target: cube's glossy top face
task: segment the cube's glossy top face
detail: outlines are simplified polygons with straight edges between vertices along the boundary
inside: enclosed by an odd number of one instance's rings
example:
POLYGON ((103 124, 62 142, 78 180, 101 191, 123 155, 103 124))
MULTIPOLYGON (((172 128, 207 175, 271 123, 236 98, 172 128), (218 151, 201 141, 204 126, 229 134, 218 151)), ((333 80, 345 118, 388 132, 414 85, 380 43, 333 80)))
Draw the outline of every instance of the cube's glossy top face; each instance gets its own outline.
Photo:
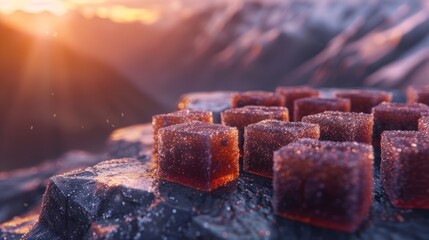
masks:
POLYGON ((335 95, 340 98, 365 98, 369 100, 378 101, 383 101, 390 102, 392 99, 392 94, 386 91, 376 90, 370 90, 352 89, 350 90, 341 90, 336 92, 335 95))
POLYGON ((287 87, 277 87, 276 89, 276 93, 287 97, 289 96, 293 96, 292 97, 296 95, 299 96, 306 95, 310 97, 311 96, 319 96, 319 91, 313 88, 306 86, 289 86, 287 87))
POLYGON ((295 103, 297 103, 300 105, 306 105, 325 106, 330 106, 334 107, 340 105, 344 105, 350 104, 350 100, 349 99, 341 98, 331 98, 313 97, 309 97, 307 98, 303 98, 298 100, 297 99, 295 103))
POLYGON ((268 106, 283 106, 285 105, 283 97, 279 95, 272 92, 262 91, 246 91, 248 92, 244 92, 238 93, 233 95, 231 102, 232 107, 237 108, 249 105, 268 106))
POLYGON ((306 123, 302 122, 286 122, 277 120, 269 119, 268 120, 264 120, 254 124, 252 124, 246 127, 246 129, 252 129, 265 132, 276 132, 287 133, 295 135, 298 135, 303 132, 308 132, 310 131, 316 133, 320 132, 319 127, 317 124, 306 123))
POLYGON ((211 137, 211 136, 219 134, 224 134, 230 132, 237 132, 237 128, 229 127, 224 125, 218 124, 210 124, 198 121, 191 121, 191 122, 175 125, 174 125, 160 129, 160 132, 165 131, 176 132, 174 133, 179 134, 183 136, 188 135, 195 135, 211 137))
POLYGON ((208 111, 198 110, 179 110, 179 111, 163 114, 161 114, 153 116, 152 121, 155 126, 161 125, 166 126, 168 126, 174 124, 181 123, 193 120, 204 120, 207 122, 212 122, 212 113, 208 111))
POLYGON ((258 122, 263 120, 270 119, 275 119, 284 121, 288 121, 288 112, 287 108, 283 107, 276 107, 254 106, 246 106, 241 108, 228 109, 222 113, 222 123, 226 125, 240 127, 244 127, 249 124, 258 122))
POLYGON ((373 116, 370 114, 350 112, 329 111, 325 111, 325 112, 307 116, 303 117, 303 121, 306 122, 306 121, 311 122, 316 122, 336 124, 344 124, 349 126, 352 127, 356 126, 358 124, 370 122, 373 120, 373 116))
POLYGON ((421 118, 420 117, 418 124, 418 130, 421 131, 429 131, 429 116, 425 116, 421 118))
POLYGON ((362 154, 367 155, 370 159, 374 159, 372 147, 373 146, 366 144, 354 142, 339 142, 321 141, 310 139, 301 139, 284 147, 277 151, 277 155, 280 156, 284 155, 291 156, 298 159, 302 159, 314 161, 325 161, 330 164, 351 165, 355 165, 357 161, 362 161, 362 154))
POLYGON ((420 115, 425 112, 429 112, 429 108, 427 105, 419 103, 413 103, 409 104, 403 103, 390 103, 384 102, 380 104, 373 108, 373 113, 376 114, 387 114, 392 113, 406 116, 408 114, 420 114, 420 115))
POLYGON ((407 139, 411 140, 413 139, 424 140, 428 138, 429 141, 429 133, 416 131, 405 131, 393 130, 391 131, 384 131, 382 134, 382 140, 385 141, 393 140, 398 139, 407 139))

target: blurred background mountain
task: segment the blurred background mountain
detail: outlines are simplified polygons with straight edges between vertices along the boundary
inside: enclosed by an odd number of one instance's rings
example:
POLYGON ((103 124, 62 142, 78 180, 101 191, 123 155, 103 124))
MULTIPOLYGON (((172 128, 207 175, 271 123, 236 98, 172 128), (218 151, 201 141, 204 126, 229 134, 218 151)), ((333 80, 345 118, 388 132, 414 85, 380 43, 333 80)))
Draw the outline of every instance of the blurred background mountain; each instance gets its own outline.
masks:
POLYGON ((279 85, 298 85, 307 84, 319 87, 374 87, 386 89, 404 89, 407 85, 428 85, 429 29, 429 4, 422 0, 373 0, 363 3, 359 0, 328 0, 244 1, 147 0, 143 1, 75 0, 64 1, 50 0, 22 1, 0 1, 0 120, 0 170, 32 165, 49 158, 53 158, 69 149, 75 148, 97 151, 109 133, 116 128, 140 122, 148 122, 153 114, 174 110, 177 99, 183 93, 193 91, 262 89, 272 90, 279 85))

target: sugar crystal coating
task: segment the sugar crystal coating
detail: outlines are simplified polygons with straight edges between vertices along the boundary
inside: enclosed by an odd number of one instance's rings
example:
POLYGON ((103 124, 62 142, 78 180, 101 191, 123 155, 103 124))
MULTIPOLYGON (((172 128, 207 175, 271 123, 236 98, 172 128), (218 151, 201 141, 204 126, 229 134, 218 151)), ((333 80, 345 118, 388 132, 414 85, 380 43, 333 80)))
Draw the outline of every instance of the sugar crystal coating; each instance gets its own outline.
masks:
POLYGON ((273 152, 284 146, 301 138, 307 138, 318 139, 320 134, 319 127, 317 124, 304 123, 300 122, 287 122, 276 120, 265 120, 263 121, 249 125, 245 128, 244 145, 244 152, 243 165, 244 171, 259 175, 266 177, 272 178, 273 174, 273 152))
POLYGON ((238 133, 237 129, 219 124, 211 124, 195 121, 192 122, 166 127, 159 130, 158 161, 158 174, 160 178, 204 191, 211 191, 232 181, 238 177, 239 173, 239 160, 238 133))
POLYGON ((408 87, 407 90, 407 102, 410 103, 422 103, 428 105, 429 105, 429 85, 425 85, 425 86, 419 88, 413 87, 408 87))
POLYGON ((386 131, 382 133, 381 144, 381 156, 380 171, 382 184, 392 204, 397 207, 402 208, 429 208, 429 133, 416 131, 386 131))
POLYGON ((315 89, 305 86, 297 86, 293 87, 278 87, 275 92, 280 95, 284 97, 285 101, 285 106, 288 108, 289 112, 289 119, 293 119, 294 109, 294 102, 299 99, 309 97, 318 97, 319 95, 319 91, 315 89))
POLYGON ((231 101, 231 104, 233 108, 237 108, 250 105, 261 106, 283 106, 285 105, 283 97, 279 95, 272 92, 262 91, 246 91, 248 92, 243 92, 234 94, 231 101))
POLYGON ((294 106, 294 121, 301 121, 304 116, 312 115, 326 111, 335 111, 350 112, 350 100, 341 98, 328 98, 311 97, 307 98, 303 98, 295 101, 294 106))
POLYGON ((288 109, 284 107, 276 107, 254 106, 244 106, 246 107, 229 109, 221 113, 222 124, 233 127, 237 128, 239 132, 239 145, 241 150, 243 149, 244 137, 244 129, 247 125, 259 122, 263 120, 274 119, 289 122, 288 113, 288 109))
POLYGON ((429 113, 429 107, 423 104, 417 103, 408 104, 404 103, 382 103, 377 106, 373 108, 374 123, 373 140, 373 146, 379 146, 380 144, 381 132, 388 130, 418 130, 418 119, 422 117, 425 113, 429 113))
POLYGON ((213 123, 220 123, 220 113, 225 110, 231 108, 231 101, 233 94, 238 92, 222 91, 215 91, 213 92, 194 92, 185 94, 181 96, 178 105, 179 110, 187 109, 192 110, 198 110, 209 111, 213 113, 213 123))
POLYGON ((200 121, 209 123, 213 123, 213 117, 211 112, 199 110, 179 110, 179 111, 163 114, 156 115, 152 117, 153 136, 154 138, 153 151, 155 155, 157 154, 158 138, 158 132, 161 128, 173 125, 194 121, 200 121))
POLYGON ((350 99, 351 103, 351 112, 355 112, 370 113, 372 112, 372 108, 378 105, 383 102, 392 102, 392 94, 388 92, 379 90, 341 90, 336 92, 335 96, 339 98, 345 98, 350 99))
POLYGON ((274 167, 273 186, 274 190, 273 205, 275 213, 284 217, 322 227, 351 232, 355 230, 367 215, 372 201, 373 175, 373 151, 371 145, 353 142, 333 142, 304 139, 287 145, 274 153, 274 167))
POLYGON ((429 116, 423 116, 423 117, 419 119, 418 124, 418 130, 421 131, 429 131, 429 116))
POLYGON ((372 143, 373 121, 373 117, 371 114, 359 113, 328 111, 313 115, 306 116, 302 118, 302 122, 317 124, 320 126, 320 140, 337 141, 353 141, 370 144, 372 143))

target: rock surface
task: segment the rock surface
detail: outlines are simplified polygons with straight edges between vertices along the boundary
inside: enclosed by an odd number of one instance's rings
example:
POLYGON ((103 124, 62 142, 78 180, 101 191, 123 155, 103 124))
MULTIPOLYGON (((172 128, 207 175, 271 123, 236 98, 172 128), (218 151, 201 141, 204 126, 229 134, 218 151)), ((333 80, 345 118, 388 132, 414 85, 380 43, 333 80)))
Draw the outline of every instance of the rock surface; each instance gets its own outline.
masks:
POLYGON ((129 127, 119 129, 113 132, 110 136, 107 143, 107 153, 110 158, 122 158, 131 157, 143 160, 147 159, 152 153, 153 136, 152 135, 152 124, 149 123, 147 124, 134 125, 129 127))
POLYGON ((87 169, 52 177, 43 201, 43 207, 39 221, 25 237, 29 239, 42 236, 53 236, 72 239, 130 239, 134 238, 157 239, 178 239, 183 238, 196 239, 201 238, 208 239, 285 239, 424 239, 429 237, 429 212, 421 210, 399 210, 392 207, 388 201, 379 181, 378 168, 375 175, 375 195, 372 209, 369 217, 354 234, 350 234, 330 231, 283 219, 274 215, 271 207, 272 185, 270 180, 241 172, 239 179, 211 193, 204 193, 172 183, 158 180, 155 177, 152 163, 129 159, 122 159, 103 162, 87 169))
POLYGON ((36 167, 0 173, 0 187, 1 191, 0 198, 0 223, 1 223, 17 215, 21 215, 32 209, 39 204, 46 187, 49 178, 57 174, 60 174, 75 169, 91 166, 106 158, 101 155, 91 154, 81 151, 71 151, 54 161, 47 162, 36 167))

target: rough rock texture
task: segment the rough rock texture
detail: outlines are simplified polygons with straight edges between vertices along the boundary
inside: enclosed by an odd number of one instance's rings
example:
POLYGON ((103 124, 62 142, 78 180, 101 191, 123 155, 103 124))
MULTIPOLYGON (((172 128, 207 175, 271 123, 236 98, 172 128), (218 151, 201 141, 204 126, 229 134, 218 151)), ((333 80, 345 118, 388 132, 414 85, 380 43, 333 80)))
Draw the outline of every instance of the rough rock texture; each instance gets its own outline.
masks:
POLYGON ((429 212, 420 210, 398 210, 391 206, 380 186, 378 170, 376 167, 374 201, 370 216, 354 234, 341 233, 309 226, 304 224, 283 219, 274 215, 271 207, 272 185, 269 179, 261 178, 242 172, 237 180, 211 193, 204 193, 172 183, 153 179, 151 163, 144 163, 130 159, 123 159, 104 162, 88 169, 53 177, 44 198, 44 203, 39 223, 26 235, 27 239, 38 237, 45 239, 62 236, 62 237, 92 239, 128 239, 132 238, 159 239, 165 238, 174 239, 184 238, 197 239, 232 239, 236 238, 257 239, 424 239, 429 236, 429 212))
POLYGON ((153 133, 152 124, 147 124, 134 125, 126 128, 119 129, 113 132, 110 136, 107 142, 107 153, 110 158, 120 158, 131 157, 143 160, 151 155, 153 140, 152 131, 153 133))
POLYGON ((27 212, 39 204, 46 187, 49 178, 55 175, 79 168, 83 168, 91 166, 105 158, 103 155, 95 155, 80 151, 72 151, 65 154, 55 161, 47 162, 36 167, 0 173, 0 187, 1 191, 0 198, 0 223, 13 217, 27 212))

